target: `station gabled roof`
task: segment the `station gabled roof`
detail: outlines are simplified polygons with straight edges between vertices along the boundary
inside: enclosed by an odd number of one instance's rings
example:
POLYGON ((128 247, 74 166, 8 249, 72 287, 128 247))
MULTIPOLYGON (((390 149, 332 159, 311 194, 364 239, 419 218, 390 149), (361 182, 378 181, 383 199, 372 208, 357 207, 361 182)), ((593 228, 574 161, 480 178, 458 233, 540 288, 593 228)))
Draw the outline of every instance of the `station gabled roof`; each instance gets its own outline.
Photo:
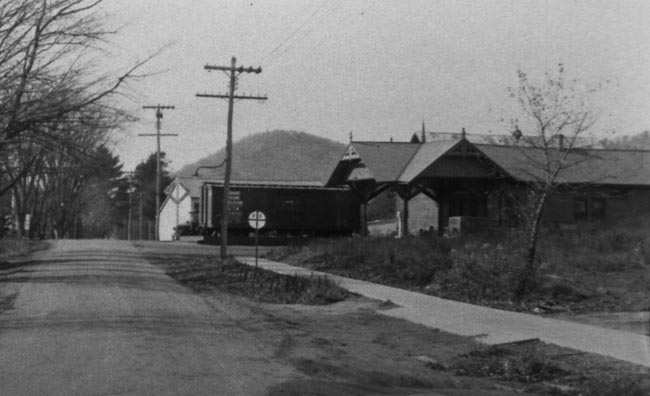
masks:
POLYGON ((378 183, 387 182, 392 182, 398 180, 402 172, 411 162, 414 156, 421 147, 418 143, 371 142, 354 142, 350 144, 352 145, 358 154, 362 162, 374 178, 378 183))
POLYGON ((365 180, 372 180, 379 184, 391 183, 408 184, 433 166, 441 158, 463 144, 471 146, 466 140, 451 140, 439 141, 428 143, 378 142, 351 142, 329 180, 328 185, 336 185, 365 180))
MULTIPOLYGON (((478 162, 473 166, 478 167, 490 164, 512 179, 525 182, 541 180, 544 175, 543 166, 546 160, 542 149, 529 146, 501 145, 472 143, 465 139, 449 139, 424 143, 380 142, 351 142, 348 146, 327 185, 339 185, 354 181, 371 180, 379 184, 393 183, 400 184, 408 184, 420 176, 441 177, 461 177, 462 172, 473 174, 464 167, 471 164, 456 162, 450 153, 464 149, 458 145, 464 144, 486 161, 478 162)), ((571 184, 593 184, 650 186, 650 151, 632 150, 616 150, 576 148, 567 152, 552 147, 547 152, 553 160, 563 160, 566 167, 559 173, 557 182, 571 184)))
POLYGON ((397 181, 399 182, 408 183, 417 177, 445 154, 453 150, 456 146, 460 145, 462 141, 458 140, 447 140, 428 143, 420 144, 417 151, 400 175, 397 181))

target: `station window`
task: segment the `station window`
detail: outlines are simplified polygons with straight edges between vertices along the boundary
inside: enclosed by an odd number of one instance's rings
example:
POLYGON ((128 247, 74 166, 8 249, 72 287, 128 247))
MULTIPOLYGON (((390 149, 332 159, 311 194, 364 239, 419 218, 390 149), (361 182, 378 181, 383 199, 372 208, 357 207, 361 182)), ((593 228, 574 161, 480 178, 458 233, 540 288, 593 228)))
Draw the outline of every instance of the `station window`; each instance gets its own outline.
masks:
POLYGON ((585 198, 575 198, 574 203, 574 217, 576 221, 583 220, 587 219, 588 215, 588 200, 585 198))
POLYGON ((591 214, 590 218, 595 219, 604 219, 605 217, 605 200, 601 198, 593 198, 591 201, 591 214))

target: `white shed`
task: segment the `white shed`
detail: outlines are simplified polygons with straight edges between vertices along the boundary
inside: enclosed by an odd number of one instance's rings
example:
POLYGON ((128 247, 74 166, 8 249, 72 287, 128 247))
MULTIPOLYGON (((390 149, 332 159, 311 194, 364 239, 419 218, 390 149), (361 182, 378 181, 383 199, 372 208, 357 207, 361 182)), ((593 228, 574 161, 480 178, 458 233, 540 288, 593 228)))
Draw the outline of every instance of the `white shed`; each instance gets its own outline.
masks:
POLYGON ((169 241, 173 240, 175 229, 178 225, 189 224, 198 222, 198 209, 201 185, 209 179, 198 177, 177 177, 165 190, 167 196, 160 209, 160 215, 159 236, 161 241, 169 241))

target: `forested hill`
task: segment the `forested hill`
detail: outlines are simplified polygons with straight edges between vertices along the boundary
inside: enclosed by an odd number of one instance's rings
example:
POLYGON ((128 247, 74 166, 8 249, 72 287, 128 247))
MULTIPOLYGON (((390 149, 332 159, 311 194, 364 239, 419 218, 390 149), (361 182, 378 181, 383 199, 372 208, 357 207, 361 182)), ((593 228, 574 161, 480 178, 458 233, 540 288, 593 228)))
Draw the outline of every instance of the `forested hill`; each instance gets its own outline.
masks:
MULTIPOLYGON (((243 180, 276 180, 299 181, 319 181, 326 182, 338 161, 341 157, 345 148, 344 144, 302 132, 278 130, 251 135, 233 143, 233 164, 232 179, 243 180)), ((215 153, 183 167, 177 172, 175 176, 192 176, 198 166, 213 166, 222 162, 225 157, 225 147, 215 153)), ((198 172, 203 176, 209 176, 222 177, 225 170, 224 166, 217 169, 202 169, 198 172)))

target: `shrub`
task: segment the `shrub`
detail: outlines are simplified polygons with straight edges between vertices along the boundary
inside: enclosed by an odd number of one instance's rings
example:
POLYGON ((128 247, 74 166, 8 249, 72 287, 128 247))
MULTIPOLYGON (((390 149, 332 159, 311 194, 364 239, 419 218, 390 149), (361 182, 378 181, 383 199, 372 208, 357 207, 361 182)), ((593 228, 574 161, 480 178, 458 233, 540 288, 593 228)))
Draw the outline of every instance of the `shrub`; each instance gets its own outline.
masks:
POLYGON ((642 387, 640 383, 637 381, 621 378, 613 378, 609 379, 600 379, 589 381, 581 387, 582 395, 597 396, 623 395, 628 396, 647 396, 649 389, 642 387))
POLYGON ((647 396, 649 389, 645 387, 638 381, 626 378, 609 378, 605 379, 588 379, 583 381, 583 384, 577 387, 572 387, 568 390, 563 390, 555 388, 550 389, 545 393, 551 396, 638 396, 647 396))
POLYGON ((599 223, 590 223, 580 224, 573 230, 545 232, 545 237, 541 240, 540 253, 551 268, 577 269, 585 271, 602 272, 624 271, 630 269, 637 269, 643 266, 650 265, 650 221, 646 220, 629 219, 619 223, 605 226, 599 223))
POLYGON ((457 375, 494 378, 505 381, 514 381, 528 383, 555 380, 571 373, 562 368, 546 356, 533 350, 520 353, 497 346, 476 350, 460 356, 451 366, 457 375))
MULTIPOLYGON (((370 281, 393 285, 409 285, 413 287, 422 287, 431 283, 439 271, 448 269, 451 265, 449 254, 451 246, 447 240, 436 237, 421 238, 413 236, 406 238, 399 239, 388 237, 351 238, 332 240, 317 240, 305 246, 298 254, 291 256, 291 262, 296 262, 313 269, 331 272, 370 281)), ((282 259, 288 257, 294 248, 288 247, 270 254, 275 259, 282 259)))
MULTIPOLYGON (((439 295, 446 298, 470 302, 499 301, 508 301, 513 299, 519 280, 523 274, 523 252, 517 247, 506 248, 489 245, 476 250, 468 250, 455 252, 451 255, 452 265, 450 269, 442 274, 438 281, 440 290, 439 295)), ((532 284, 537 284, 536 280, 532 280, 532 284)))

